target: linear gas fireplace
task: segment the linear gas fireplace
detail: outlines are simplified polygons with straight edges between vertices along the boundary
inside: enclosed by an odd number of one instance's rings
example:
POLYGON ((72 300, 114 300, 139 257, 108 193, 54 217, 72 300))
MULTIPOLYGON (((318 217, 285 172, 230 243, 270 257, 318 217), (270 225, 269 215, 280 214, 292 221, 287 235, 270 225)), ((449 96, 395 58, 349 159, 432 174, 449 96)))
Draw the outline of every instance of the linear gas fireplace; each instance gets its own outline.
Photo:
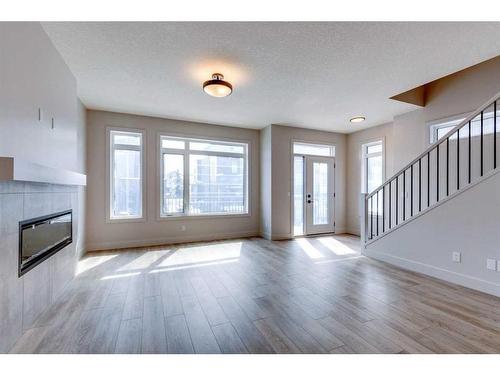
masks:
POLYGON ((44 216, 22 221, 19 224, 19 269, 18 271, 19 277, 56 253, 72 242, 72 210, 68 210, 44 216))

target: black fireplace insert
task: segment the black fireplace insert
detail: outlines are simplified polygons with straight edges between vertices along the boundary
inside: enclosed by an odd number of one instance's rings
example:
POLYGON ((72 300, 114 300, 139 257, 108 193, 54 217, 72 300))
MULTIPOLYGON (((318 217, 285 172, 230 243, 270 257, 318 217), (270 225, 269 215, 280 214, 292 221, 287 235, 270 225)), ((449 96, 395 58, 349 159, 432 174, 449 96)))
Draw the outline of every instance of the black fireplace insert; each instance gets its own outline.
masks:
POLYGON ((19 277, 30 270, 62 249, 72 242, 72 209, 60 212, 30 219, 19 222, 19 264, 18 273, 19 277))

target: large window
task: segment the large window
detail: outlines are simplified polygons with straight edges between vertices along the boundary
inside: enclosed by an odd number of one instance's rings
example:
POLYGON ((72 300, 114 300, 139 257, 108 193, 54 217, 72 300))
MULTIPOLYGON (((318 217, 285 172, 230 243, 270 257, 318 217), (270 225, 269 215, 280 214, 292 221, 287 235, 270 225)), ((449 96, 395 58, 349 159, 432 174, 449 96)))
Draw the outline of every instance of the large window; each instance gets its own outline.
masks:
POLYGON ((143 217, 142 205, 143 201, 142 166, 143 152, 143 140, 142 133, 136 132, 110 130, 110 219, 135 219, 143 217))
POLYGON ((160 156, 161 170, 160 193, 160 212, 162 217, 192 215, 248 214, 247 180, 248 181, 247 155, 248 144, 242 143, 160 136, 160 156))
POLYGON ((384 176, 383 163, 383 144, 382 139, 378 141, 371 142, 362 145, 362 184, 361 191, 364 193, 371 193, 372 191, 383 183, 384 176))

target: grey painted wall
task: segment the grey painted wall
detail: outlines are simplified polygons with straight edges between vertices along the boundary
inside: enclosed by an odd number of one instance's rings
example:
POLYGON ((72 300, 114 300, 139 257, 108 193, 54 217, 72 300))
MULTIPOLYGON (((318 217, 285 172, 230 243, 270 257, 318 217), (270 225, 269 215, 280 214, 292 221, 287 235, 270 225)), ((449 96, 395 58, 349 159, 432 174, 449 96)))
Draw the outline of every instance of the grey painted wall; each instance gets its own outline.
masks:
POLYGON ((500 233, 499 229, 500 217, 500 174, 497 174, 467 190, 367 246, 363 254, 406 268, 489 293, 500 296, 500 273, 486 269, 486 258, 500 259, 500 233), (452 251, 459 251, 462 255, 461 263, 452 262, 452 251))
MULTIPOLYGON (((345 215, 346 209, 345 202, 346 192, 345 188, 346 174, 346 142, 347 136, 343 134, 277 125, 272 125, 263 131, 270 132, 261 137, 265 143, 265 147, 270 147, 271 158, 266 171, 271 174, 270 181, 262 185, 261 195, 266 198, 263 202, 263 221, 266 225, 264 232, 268 238, 277 239, 293 238, 292 222, 293 212, 291 196, 292 188, 292 146, 294 141, 302 141, 331 144, 335 146, 336 154, 335 189, 336 196, 335 201, 335 211, 336 233, 344 233, 346 228, 345 215)), ((269 152, 265 157, 269 159, 269 152)))
MULTIPOLYGON (((83 222, 85 202, 85 189, 80 187, 32 183, 2 181, 0 185, 0 352, 7 352, 23 332, 37 325, 37 317, 57 299, 74 276, 77 262, 84 249, 83 222), (73 208, 73 243, 19 278, 17 273, 18 265, 18 221, 63 210, 73 208)), ((38 23, 0 23, 0 104, 0 155, 19 157, 29 161, 57 168, 62 168, 85 173, 85 110, 76 95, 76 81, 41 27, 38 23), (38 108, 42 108, 44 115, 42 121, 38 121, 38 108), (50 129, 51 117, 55 118, 55 129, 50 129)))
POLYGON ((272 186, 272 139, 271 140, 272 131, 271 130, 272 126, 268 126, 260 131, 260 136, 261 158, 260 156, 261 183, 260 187, 261 195, 260 213, 261 221, 261 227, 260 231, 262 236, 267 239, 271 238, 272 229, 271 225, 272 219, 272 196, 271 192, 272 186))
POLYGON ((255 130, 188 122, 99 111, 87 111, 87 120, 88 173, 87 180, 87 232, 86 240, 88 249, 93 250, 206 240, 259 235, 260 229, 260 167, 259 131, 255 130), (250 214, 242 217, 227 216, 214 218, 194 217, 158 219, 159 201, 159 189, 157 136, 159 132, 196 137, 210 137, 222 139, 230 139, 249 142, 249 184, 250 214), (146 195, 145 220, 141 222, 107 222, 106 217, 106 131, 107 127, 117 127, 145 130, 146 195), (185 231, 181 230, 185 225, 185 231))
POLYGON ((347 229, 349 233, 359 234, 360 220, 359 203, 361 187, 360 179, 361 173, 361 144, 373 139, 384 138, 386 142, 385 159, 386 166, 385 177, 389 178, 427 148, 430 140, 428 122, 466 113, 472 112, 500 91, 500 57, 498 57, 438 80, 426 86, 426 106, 395 117, 392 123, 386 124, 349 134, 348 138, 347 205, 347 229))

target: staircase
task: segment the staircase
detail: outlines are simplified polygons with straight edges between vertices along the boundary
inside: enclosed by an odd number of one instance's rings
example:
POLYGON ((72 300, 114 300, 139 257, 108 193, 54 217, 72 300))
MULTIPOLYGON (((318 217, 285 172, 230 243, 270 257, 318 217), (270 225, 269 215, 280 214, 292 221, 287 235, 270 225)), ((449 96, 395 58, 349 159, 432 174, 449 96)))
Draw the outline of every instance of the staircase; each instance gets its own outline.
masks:
POLYGON ((497 127, 500 115, 500 92, 465 119, 384 183, 369 194, 365 195, 362 201, 362 239, 365 245, 372 243, 447 201, 497 172, 497 168, 500 164, 500 151, 497 152, 497 127))

